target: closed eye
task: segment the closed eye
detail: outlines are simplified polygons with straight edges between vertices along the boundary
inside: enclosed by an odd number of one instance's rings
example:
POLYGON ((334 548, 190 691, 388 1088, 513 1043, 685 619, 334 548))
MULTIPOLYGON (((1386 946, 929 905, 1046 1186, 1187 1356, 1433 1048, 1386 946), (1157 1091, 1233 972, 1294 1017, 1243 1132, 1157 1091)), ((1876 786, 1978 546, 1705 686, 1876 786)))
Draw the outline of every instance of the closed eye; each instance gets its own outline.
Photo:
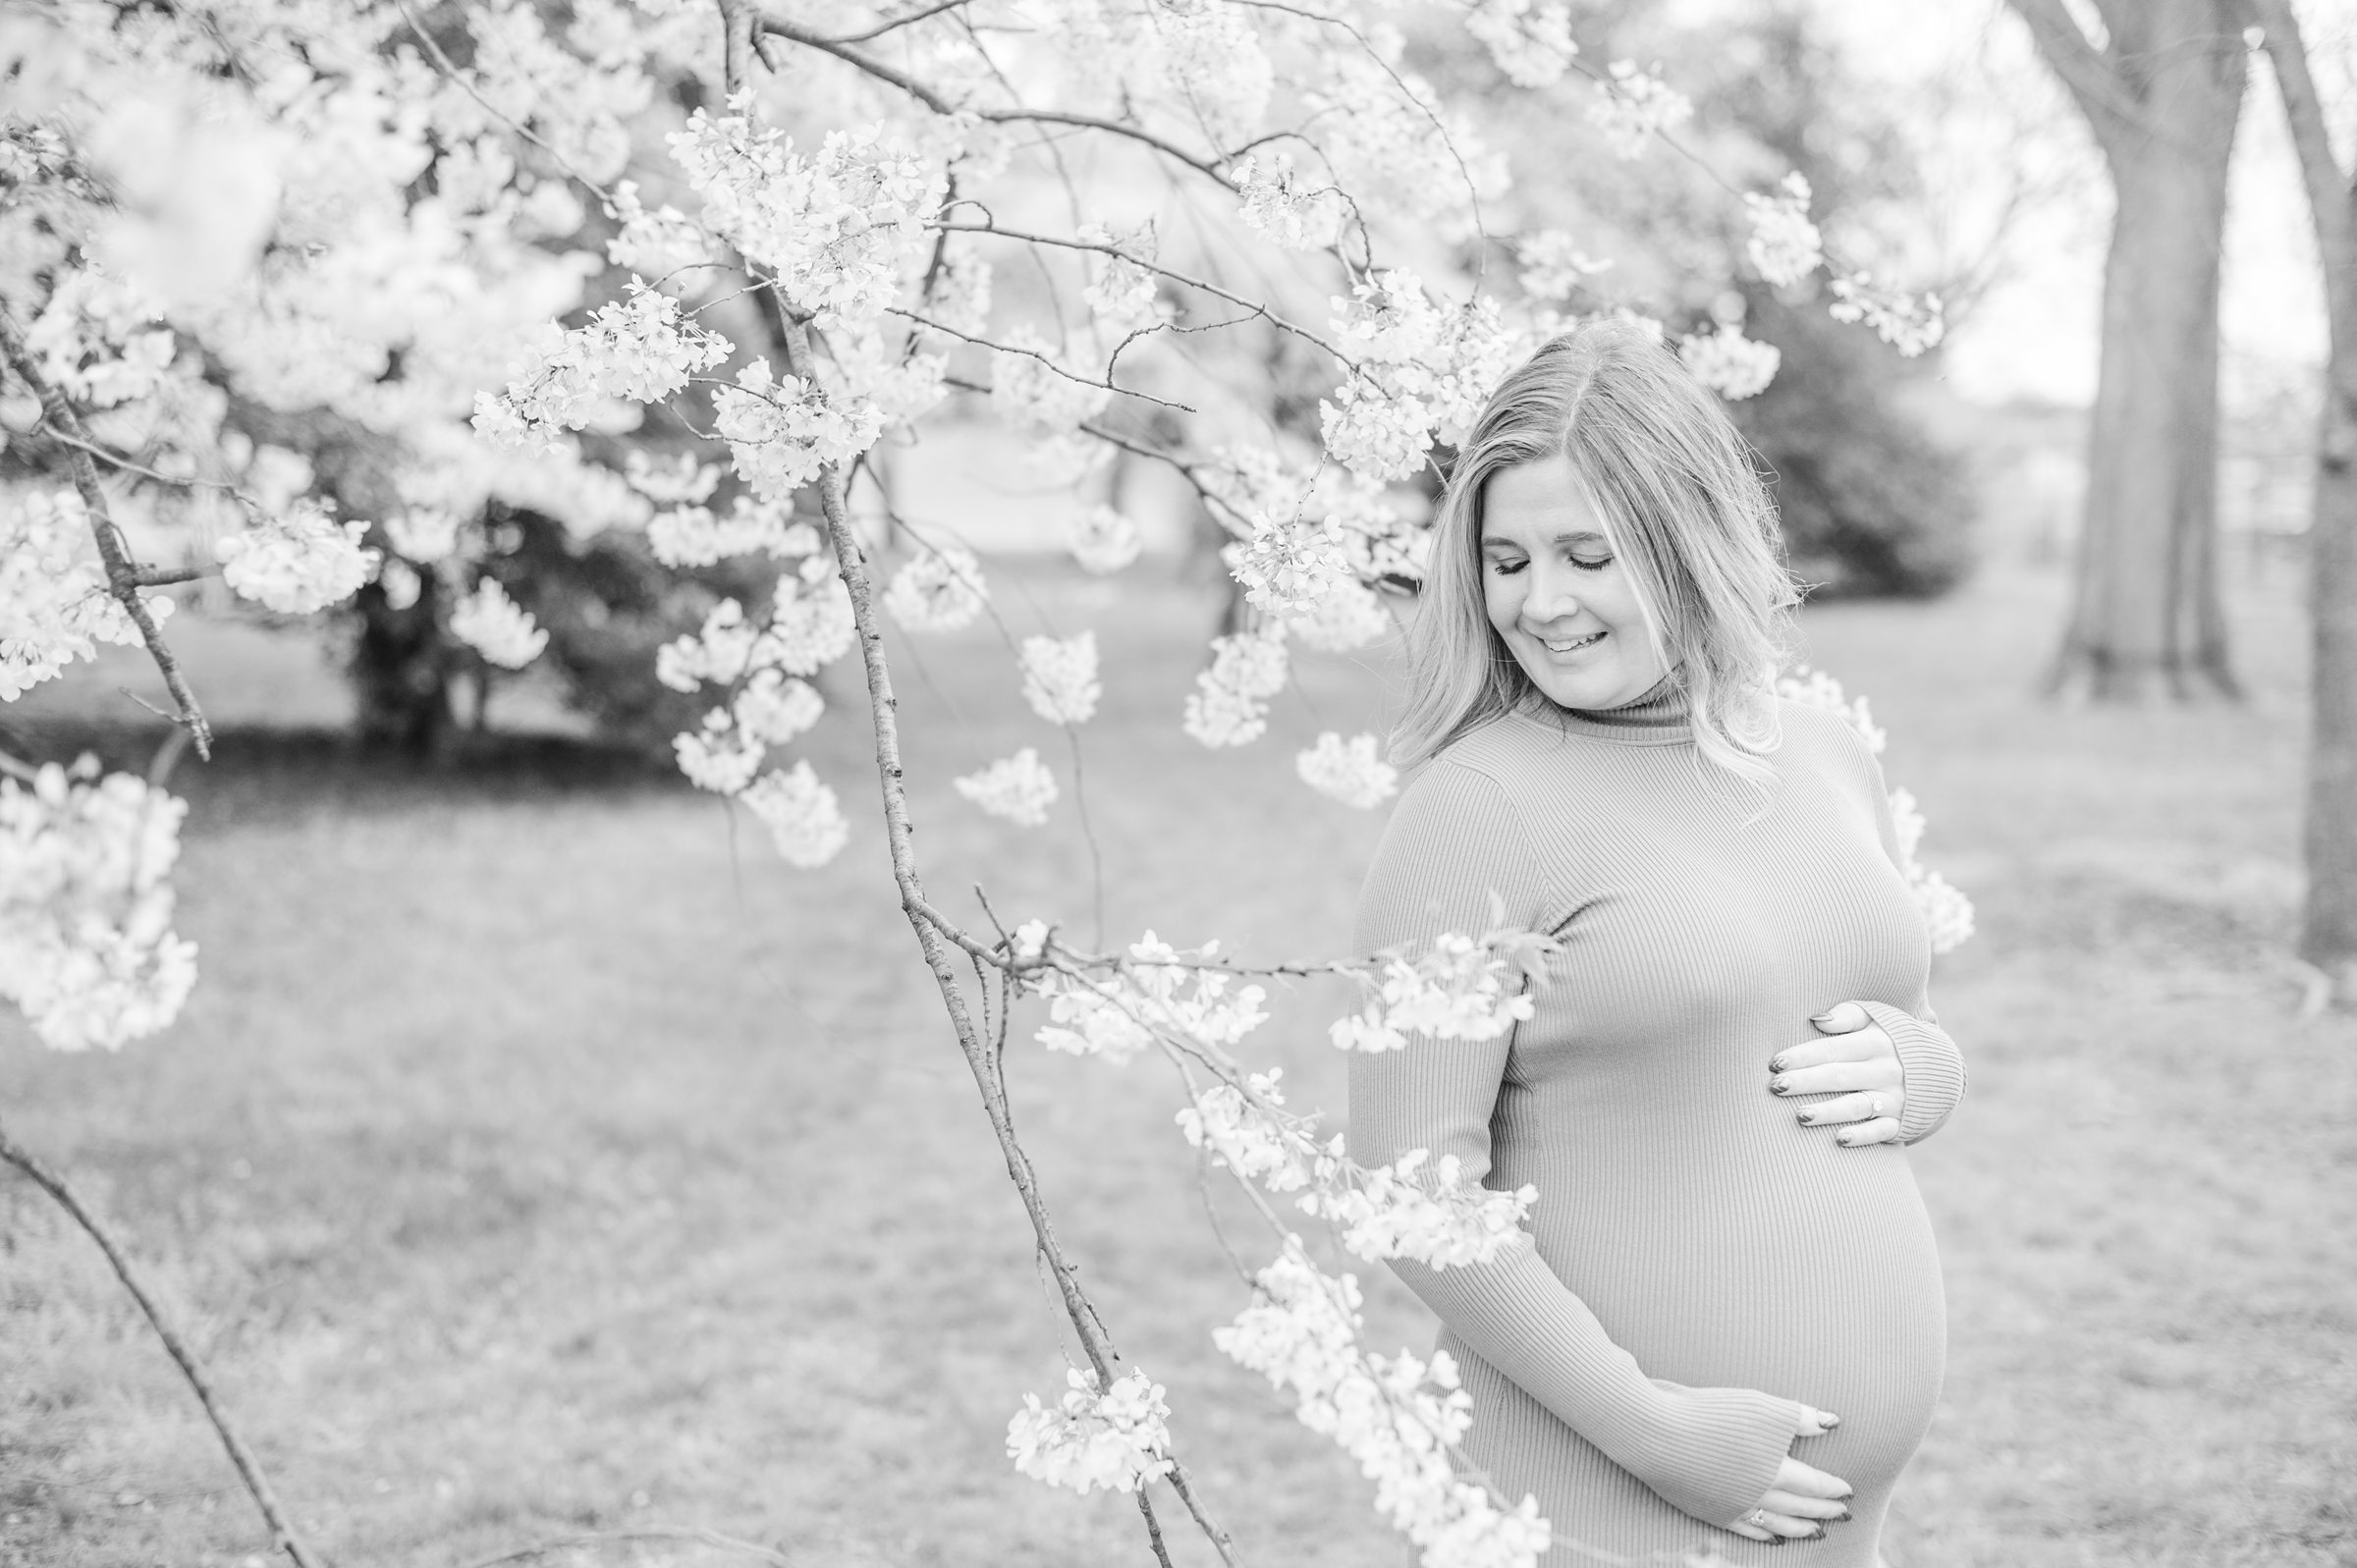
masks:
MULTIPOLYGON (((1527 565, 1527 561, 1493 560, 1490 564, 1490 569, 1497 575, 1505 577, 1516 574, 1527 565)), ((1574 567, 1587 571, 1599 571, 1613 564, 1613 557, 1590 560, 1574 556, 1567 558, 1574 567)))

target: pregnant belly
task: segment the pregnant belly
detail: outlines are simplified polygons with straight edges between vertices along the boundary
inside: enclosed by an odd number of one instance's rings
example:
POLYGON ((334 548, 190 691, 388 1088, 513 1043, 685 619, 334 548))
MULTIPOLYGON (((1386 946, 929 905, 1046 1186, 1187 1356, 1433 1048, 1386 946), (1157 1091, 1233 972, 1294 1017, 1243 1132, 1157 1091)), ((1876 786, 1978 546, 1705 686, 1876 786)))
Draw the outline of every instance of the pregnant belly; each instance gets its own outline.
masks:
POLYGON ((1648 1375, 1692 1386, 1742 1386, 1799 1400, 1842 1418, 1836 1433, 1801 1443, 1797 1456, 1845 1479, 1862 1493, 1885 1492, 1924 1437, 1940 1392, 1946 1350, 1945 1295, 1931 1228, 1903 1151, 1891 1146, 1839 1149, 1827 1131, 1798 1128, 1788 1106, 1770 1100, 1766 1108, 1730 1106, 1727 1116, 1695 1116, 1676 1128, 1628 1125, 1535 1161, 1501 1147, 1493 1185, 1535 1184, 1541 1193, 1531 1220, 1541 1255, 1648 1375))

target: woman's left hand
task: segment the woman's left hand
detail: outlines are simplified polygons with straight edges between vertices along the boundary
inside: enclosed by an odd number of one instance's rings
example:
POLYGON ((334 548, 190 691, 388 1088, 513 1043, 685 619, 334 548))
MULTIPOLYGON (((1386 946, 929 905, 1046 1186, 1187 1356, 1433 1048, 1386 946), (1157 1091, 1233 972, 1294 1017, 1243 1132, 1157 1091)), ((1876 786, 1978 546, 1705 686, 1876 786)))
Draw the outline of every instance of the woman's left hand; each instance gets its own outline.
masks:
POLYGON ((1902 1067, 1891 1040, 1857 1001, 1847 1000, 1811 1019, 1824 1036, 1783 1050, 1771 1060, 1770 1092, 1788 1098, 1829 1093, 1838 1096, 1801 1108, 1797 1117, 1804 1126, 1836 1126, 1835 1141, 1845 1148, 1891 1142, 1898 1134, 1905 1102, 1902 1067))

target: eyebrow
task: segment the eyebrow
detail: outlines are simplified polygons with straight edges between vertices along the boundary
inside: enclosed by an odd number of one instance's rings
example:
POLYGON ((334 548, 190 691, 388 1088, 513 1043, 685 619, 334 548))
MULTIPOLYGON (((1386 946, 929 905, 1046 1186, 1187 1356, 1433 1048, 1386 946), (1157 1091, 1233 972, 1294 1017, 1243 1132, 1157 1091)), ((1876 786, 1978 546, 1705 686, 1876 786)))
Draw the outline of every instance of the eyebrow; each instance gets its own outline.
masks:
MULTIPOLYGON (((1591 541, 1609 545, 1611 541, 1603 532, 1592 530, 1577 530, 1559 533, 1549 542, 1556 544, 1577 543, 1591 541)), ((1518 541, 1502 536, 1485 536, 1481 541, 1481 548, 1503 547, 1518 549, 1522 548, 1518 541)))

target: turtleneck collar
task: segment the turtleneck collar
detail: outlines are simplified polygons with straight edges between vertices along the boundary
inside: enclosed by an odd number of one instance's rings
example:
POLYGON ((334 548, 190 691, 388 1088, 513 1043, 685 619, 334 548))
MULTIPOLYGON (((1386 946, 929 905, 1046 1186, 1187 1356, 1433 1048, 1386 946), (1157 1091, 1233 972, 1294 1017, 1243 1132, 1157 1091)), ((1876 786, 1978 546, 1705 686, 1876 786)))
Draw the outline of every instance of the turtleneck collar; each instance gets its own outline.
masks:
POLYGON ((1534 690, 1531 701, 1511 716, 1544 727, 1634 744, 1672 744, 1689 740, 1692 734, 1687 694, 1670 675, 1632 701, 1609 709, 1585 710, 1563 708, 1534 690))

